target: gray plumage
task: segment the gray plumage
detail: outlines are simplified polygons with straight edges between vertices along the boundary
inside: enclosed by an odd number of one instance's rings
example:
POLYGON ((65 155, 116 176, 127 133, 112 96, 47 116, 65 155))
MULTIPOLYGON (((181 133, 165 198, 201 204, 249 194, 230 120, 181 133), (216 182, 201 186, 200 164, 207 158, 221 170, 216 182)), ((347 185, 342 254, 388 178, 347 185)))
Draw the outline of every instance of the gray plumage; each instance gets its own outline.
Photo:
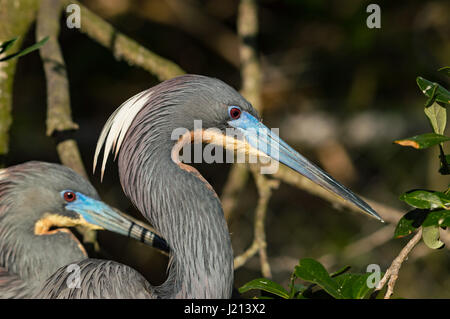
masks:
POLYGON ((150 285, 143 276, 133 269, 125 265, 112 261, 93 259, 85 259, 76 263, 79 267, 79 288, 75 287, 69 287, 68 282, 74 284, 74 272, 68 272, 65 266, 59 269, 47 280, 36 298, 67 299, 146 299, 153 298, 150 285))
POLYGON ((244 110, 256 116, 256 112, 248 102, 237 92, 222 81, 208 77, 193 75, 185 75, 164 82, 137 95, 126 102, 110 117, 101 134, 96 151, 94 166, 99 154, 100 149, 105 143, 105 153, 102 166, 102 174, 110 149, 119 154, 118 162, 120 181, 126 194, 134 204, 166 240, 171 248, 171 260, 168 278, 161 286, 153 287, 154 296, 162 298, 230 298, 233 284, 233 253, 229 234, 220 201, 213 189, 201 178, 196 170, 192 168, 181 167, 171 160, 171 151, 176 141, 170 139, 173 130, 179 127, 194 130, 194 120, 202 120, 203 129, 211 127, 225 129, 229 120, 228 109, 229 105, 238 105, 244 110))
POLYGON ((83 192, 94 198, 98 198, 98 194, 90 184, 80 176, 71 170, 60 165, 40 162, 28 162, 1 170, 0 175, 0 298, 31 297, 45 280, 59 268, 72 262, 81 260, 87 257, 84 251, 80 249, 81 245, 71 232, 59 232, 46 236, 39 236, 34 234, 34 227, 37 221, 42 218, 44 214, 50 212, 70 214, 70 212, 65 212, 59 192, 67 188, 72 188, 83 192))
MULTIPOLYGON (((133 281, 137 283, 142 276, 130 268, 125 266, 118 267, 113 263, 87 260, 87 256, 81 244, 69 230, 53 232, 49 234, 41 235, 35 234, 35 225, 47 212, 73 218, 75 213, 64 208, 65 203, 60 194, 61 191, 68 189, 82 193, 94 199, 99 199, 97 192, 90 183, 70 169, 62 165, 40 162, 29 162, 0 170, 0 298, 29 298, 36 297, 43 298, 47 297, 41 290, 47 278, 60 278, 62 272, 66 271, 68 265, 79 262, 83 265, 99 265, 98 269, 92 271, 93 278, 105 270, 110 271, 113 275, 109 277, 111 284, 118 284, 117 288, 103 291, 112 297, 114 291, 119 292, 116 297, 125 297, 130 298, 134 296, 134 291, 123 289, 119 283, 133 281)), ((89 284, 76 292, 84 296, 94 296, 99 295, 96 290, 90 291, 89 284)))

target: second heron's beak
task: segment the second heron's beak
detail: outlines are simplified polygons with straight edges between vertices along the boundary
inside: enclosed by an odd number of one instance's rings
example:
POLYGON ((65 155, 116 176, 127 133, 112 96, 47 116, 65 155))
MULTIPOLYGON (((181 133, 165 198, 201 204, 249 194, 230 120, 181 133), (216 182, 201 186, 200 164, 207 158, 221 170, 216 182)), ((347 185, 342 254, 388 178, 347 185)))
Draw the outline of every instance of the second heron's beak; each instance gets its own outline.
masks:
MULTIPOLYGON (((93 228, 98 229, 98 228, 108 230, 140 241, 148 245, 163 251, 168 252, 169 248, 165 240, 158 235, 147 225, 116 210, 103 202, 84 195, 78 192, 75 192, 76 198, 75 200, 66 204, 65 208, 81 215, 85 225, 89 225, 93 228)), ((62 195, 68 191, 62 191, 61 194, 62 195)))
POLYGON ((360 198, 321 169, 312 163, 292 148, 264 125, 256 118, 247 112, 243 111, 241 115, 238 119, 230 120, 228 124, 238 130, 243 136, 248 144, 253 148, 275 160, 282 163, 328 190, 353 203, 363 211, 371 216, 383 221, 381 217, 365 202, 360 198))

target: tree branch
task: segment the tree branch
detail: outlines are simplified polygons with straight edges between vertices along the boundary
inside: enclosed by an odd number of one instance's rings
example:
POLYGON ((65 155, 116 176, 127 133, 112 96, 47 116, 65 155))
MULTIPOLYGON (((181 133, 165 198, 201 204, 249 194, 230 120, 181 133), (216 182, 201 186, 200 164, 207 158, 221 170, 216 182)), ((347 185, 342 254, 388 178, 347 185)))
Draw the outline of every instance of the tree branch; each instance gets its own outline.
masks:
POLYGON ((268 278, 272 277, 271 271, 267 256, 266 247, 267 247, 265 231, 265 220, 268 203, 272 194, 272 190, 278 188, 280 182, 277 180, 268 180, 262 175, 255 172, 254 176, 255 176, 259 195, 258 202, 255 212, 254 223, 254 238, 250 247, 243 253, 235 258, 234 263, 235 270, 242 266, 252 257, 258 252, 260 256, 261 270, 264 277, 268 278))
POLYGON ((387 270, 385 274, 378 284, 373 294, 372 295, 376 294, 384 287, 387 282, 388 284, 388 288, 386 293, 383 299, 389 299, 393 293, 393 291, 396 281, 398 278, 398 274, 403 262, 407 259, 408 255, 420 240, 422 236, 422 230, 421 227, 393 261, 391 265, 387 270))
MULTIPOLYGON (((241 73, 242 81, 242 88, 241 92, 249 101, 252 105, 262 111, 261 94, 261 69, 257 54, 256 41, 258 30, 258 8, 256 0, 241 0, 239 7, 238 18, 238 32, 240 40, 241 73)), ((270 180, 260 174, 257 167, 252 166, 251 170, 256 183, 259 195, 258 203, 255 214, 254 229, 254 240, 248 252, 241 256, 236 257, 235 265, 239 268, 258 250, 260 257, 261 270, 264 277, 268 278, 272 277, 270 266, 268 262, 266 238, 265 233, 265 218, 270 197, 272 193, 272 189, 278 187, 280 181, 270 180)), ((239 181, 238 186, 243 187, 247 178, 248 172, 238 168, 233 173, 229 178, 235 178, 238 173, 242 175, 236 177, 239 181)), ((228 210, 228 216, 232 212, 228 210)), ((226 188, 229 187, 227 182, 226 188)))
MULTIPOLYGON (((79 174, 89 180, 87 173, 83 164, 77 143, 74 139, 67 137, 72 135, 73 131, 78 129, 78 125, 72 121, 71 112, 69 86, 65 64, 58 41, 60 17, 62 6, 62 2, 58 0, 41 0, 41 5, 38 12, 36 32, 36 38, 39 40, 46 36, 50 36, 48 42, 40 49, 40 53, 43 64, 47 82, 47 135, 56 137, 57 143, 56 149, 62 164, 71 168, 79 174), (61 136, 66 137, 62 141, 57 138, 61 136)), ((99 251, 100 248, 96 238, 96 232, 82 227, 77 227, 77 230, 82 234, 84 243, 89 243, 93 245, 95 251, 99 251)))
POLYGON ((72 3, 79 5, 81 10, 81 26, 80 31, 111 51, 117 60, 124 60, 131 65, 135 65, 140 67, 157 77, 161 81, 169 79, 185 73, 179 66, 147 49, 142 46, 135 41, 116 30, 113 26, 92 12, 80 3, 76 1, 68 0, 62 0, 62 3, 66 6, 72 3))
MULTIPOLYGON (((57 137, 66 134, 70 135, 73 131, 78 129, 78 125, 72 121, 70 102, 69 86, 65 64, 58 41, 60 17, 62 6, 61 0, 42 0, 37 19, 36 38, 39 40, 46 36, 50 36, 48 42, 40 49, 40 53, 43 64, 47 82, 47 135, 57 137)), ((71 139, 67 139, 57 143, 57 149, 61 162, 65 165, 73 169, 88 180, 88 176, 85 169, 75 140, 71 139)))

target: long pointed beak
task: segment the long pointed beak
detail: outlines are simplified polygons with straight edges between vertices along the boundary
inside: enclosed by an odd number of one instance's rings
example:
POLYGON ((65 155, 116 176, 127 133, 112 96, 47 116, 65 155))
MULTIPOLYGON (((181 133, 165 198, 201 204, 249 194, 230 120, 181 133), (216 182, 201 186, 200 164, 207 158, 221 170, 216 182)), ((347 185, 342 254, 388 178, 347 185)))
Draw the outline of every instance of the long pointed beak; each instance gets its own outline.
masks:
POLYGON ((328 174, 312 163, 292 148, 264 125, 256 118, 246 112, 242 112, 240 119, 229 121, 229 125, 239 130, 243 135, 250 146, 265 154, 271 158, 284 164, 319 185, 356 205, 364 212, 373 217, 383 222, 382 218, 365 202, 351 191, 341 184, 328 174))
POLYGON ((87 223, 98 226, 104 229, 129 237, 133 238, 143 243, 163 251, 165 252, 169 252, 169 247, 165 240, 154 232, 149 226, 116 210, 103 202, 86 196, 80 193, 76 193, 77 199, 74 201, 66 204, 66 209, 74 211, 80 214, 87 223))

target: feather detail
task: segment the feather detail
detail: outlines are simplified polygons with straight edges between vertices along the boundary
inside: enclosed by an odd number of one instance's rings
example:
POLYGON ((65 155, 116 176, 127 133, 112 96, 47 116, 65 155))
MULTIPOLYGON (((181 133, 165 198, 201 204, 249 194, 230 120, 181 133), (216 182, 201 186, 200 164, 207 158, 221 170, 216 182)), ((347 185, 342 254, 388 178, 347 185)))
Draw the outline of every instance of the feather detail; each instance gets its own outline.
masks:
POLYGON ((93 173, 95 170, 100 152, 104 144, 105 145, 103 156, 101 171, 101 180, 103 180, 104 173, 109 154, 113 152, 115 160, 125 136, 132 122, 141 109, 146 105, 148 98, 153 92, 149 90, 146 90, 135 95, 119 106, 109 118, 103 128, 97 143, 94 157, 93 168, 93 173))

